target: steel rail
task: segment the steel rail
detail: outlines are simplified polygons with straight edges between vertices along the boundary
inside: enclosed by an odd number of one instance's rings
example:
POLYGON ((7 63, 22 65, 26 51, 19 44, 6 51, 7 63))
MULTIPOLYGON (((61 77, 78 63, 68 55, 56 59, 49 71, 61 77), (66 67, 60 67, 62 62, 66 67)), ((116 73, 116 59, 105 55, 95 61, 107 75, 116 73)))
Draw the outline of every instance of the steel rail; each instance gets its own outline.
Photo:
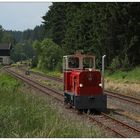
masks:
MULTIPOLYGON (((140 99, 135 98, 130 96, 123 95, 115 92, 110 92, 112 91, 105 90, 105 92, 108 96, 120 99, 134 104, 139 105, 140 105, 140 99)), ((41 76, 45 76, 45 77, 50 79, 53 80, 60 82, 62 82, 64 81, 60 78, 59 78, 52 76, 47 76, 38 72, 31 71, 32 73, 37 74, 41 76)))
POLYGON ((140 136, 140 130, 137 129, 129 125, 114 118, 104 113, 101 113, 101 115, 96 117, 96 116, 91 115, 83 113, 86 115, 92 120, 93 120, 100 124, 108 129, 112 130, 114 132, 118 135, 124 138, 132 137, 132 138, 134 137, 139 138, 140 136))
MULTIPOLYGON (((63 97, 62 97, 63 95, 58 92, 57 91, 42 85, 37 82, 34 81, 24 76, 22 76, 19 74, 17 74, 17 73, 7 69, 5 69, 7 72, 13 75, 23 81, 27 83, 37 89, 43 92, 44 93, 48 94, 48 95, 52 96, 59 101, 63 102, 61 101, 63 101, 63 97), (53 93, 51 94, 50 95, 50 90, 53 93), (54 97, 54 93, 58 95, 57 96, 55 95, 54 97), (58 96, 59 93, 59 98, 58 96), (47 92, 46 90, 47 88, 47 92)), ((126 128, 126 127, 129 128, 128 130, 132 129, 131 130, 130 132, 134 131, 133 132, 133 133, 136 132, 139 134, 133 135, 135 137, 140 137, 140 130, 137 129, 122 122, 120 122, 120 121, 113 118, 108 115, 102 113, 103 116, 106 116, 103 118, 107 117, 109 120, 110 121, 112 120, 116 122, 116 124, 120 124, 126 128)), ((123 134, 121 133, 117 130, 113 129, 113 127, 105 125, 103 122, 99 121, 97 117, 96 118, 93 116, 86 114, 89 118, 101 124, 112 131, 118 135, 122 137, 128 137, 128 135, 124 135, 124 131, 123 134)), ((128 132, 127 132, 128 134, 130 133, 128 132)), ((124 130, 126 130, 125 128, 124 130)))
POLYGON ((119 93, 106 90, 107 93, 116 94, 114 95, 119 95, 120 97, 129 98, 127 99, 132 99, 138 102, 139 105, 140 103, 140 99, 135 98, 130 96, 122 95, 124 94, 119 94, 119 93))
POLYGON ((120 133, 109 126, 106 125, 96 118, 93 117, 93 115, 86 114, 84 113, 88 118, 96 122, 106 128, 110 130, 119 136, 123 138, 127 138, 126 135, 120 133))
MULTIPOLYGON (((129 125, 123 122, 112 117, 111 116, 104 113, 101 113, 102 115, 108 119, 108 118, 115 122, 116 123, 121 125, 127 129, 121 129, 122 132, 123 130, 123 135, 125 135, 125 137, 129 136, 124 133, 126 133, 130 135, 134 135, 132 134, 135 133, 137 134, 135 136, 139 138, 140 136, 140 130, 129 125), (128 130, 128 132, 125 131, 128 130), (129 134, 129 132, 130 132, 130 133, 129 134)), ((119 129, 119 131, 120 131, 120 130, 119 129)))
POLYGON ((35 88, 36 88, 45 93, 48 95, 52 96, 56 99, 60 99, 58 100, 61 101, 59 100, 64 101, 63 99, 63 95, 59 93, 59 95, 57 91, 46 86, 42 85, 39 83, 32 80, 28 78, 25 78, 25 77, 21 75, 16 73, 16 72, 6 69, 5 69, 7 72, 13 75, 19 79, 27 83, 35 88))

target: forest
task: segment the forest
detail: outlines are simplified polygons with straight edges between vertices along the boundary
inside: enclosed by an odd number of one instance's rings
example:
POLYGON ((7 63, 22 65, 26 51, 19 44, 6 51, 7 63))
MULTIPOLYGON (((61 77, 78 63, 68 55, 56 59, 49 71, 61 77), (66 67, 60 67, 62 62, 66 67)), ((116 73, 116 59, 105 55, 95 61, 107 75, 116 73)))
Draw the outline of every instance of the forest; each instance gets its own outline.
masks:
POLYGON ((36 26, 33 30, 29 29, 22 32, 20 31, 10 31, 4 30, 0 25, 0 42, 12 42, 13 48, 11 54, 12 59, 13 63, 19 61, 30 59, 32 58, 33 66, 41 69, 56 70, 62 70, 62 56, 67 54, 71 54, 78 50, 83 50, 84 53, 88 53, 92 54, 96 56, 96 64, 99 68, 101 64, 101 59, 102 55, 106 54, 106 68, 128 70, 140 65, 140 3, 133 2, 125 3, 119 3, 115 2, 111 3, 101 3, 67 2, 62 2, 60 3, 52 3, 48 12, 42 17, 43 21, 40 26, 36 26))

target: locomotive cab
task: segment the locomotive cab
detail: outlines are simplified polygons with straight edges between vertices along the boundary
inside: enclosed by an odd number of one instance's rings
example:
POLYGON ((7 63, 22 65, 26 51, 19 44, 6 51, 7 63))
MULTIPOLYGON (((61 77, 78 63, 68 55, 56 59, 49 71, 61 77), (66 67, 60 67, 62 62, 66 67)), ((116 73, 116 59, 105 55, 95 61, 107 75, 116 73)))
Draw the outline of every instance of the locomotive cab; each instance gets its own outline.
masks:
POLYGON ((101 73, 95 69, 95 56, 81 54, 81 52, 77 52, 76 54, 72 55, 63 56, 63 63, 64 83, 64 99, 65 103, 69 103, 73 106, 78 109, 95 109, 101 111, 105 111, 107 107, 107 98, 105 94, 104 95, 103 90, 101 82, 101 73))
POLYGON ((63 56, 63 70, 74 70, 72 69, 82 70, 86 68, 87 69, 95 69, 95 56, 89 55, 83 55, 79 52, 75 53, 77 54, 71 55, 63 56))

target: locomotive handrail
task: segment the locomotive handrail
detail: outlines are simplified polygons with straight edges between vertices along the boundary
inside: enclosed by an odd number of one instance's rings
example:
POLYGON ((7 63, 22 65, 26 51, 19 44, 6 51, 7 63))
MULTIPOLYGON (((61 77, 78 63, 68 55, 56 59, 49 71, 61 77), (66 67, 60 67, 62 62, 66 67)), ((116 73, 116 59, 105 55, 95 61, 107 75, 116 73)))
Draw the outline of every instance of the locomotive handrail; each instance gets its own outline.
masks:
POLYGON ((104 60, 106 56, 107 55, 103 55, 102 58, 102 83, 103 95, 104 93, 104 60))

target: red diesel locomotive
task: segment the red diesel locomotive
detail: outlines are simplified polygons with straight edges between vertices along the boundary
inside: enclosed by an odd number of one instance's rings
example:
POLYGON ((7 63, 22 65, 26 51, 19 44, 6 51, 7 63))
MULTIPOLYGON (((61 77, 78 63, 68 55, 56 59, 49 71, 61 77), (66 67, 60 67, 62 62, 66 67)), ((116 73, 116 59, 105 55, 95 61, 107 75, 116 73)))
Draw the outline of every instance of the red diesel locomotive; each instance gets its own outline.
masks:
POLYGON ((64 82, 64 99, 65 103, 69 103, 70 104, 79 110, 91 110, 106 111, 107 107, 107 97, 105 93, 104 95, 104 91, 102 87, 102 79, 101 72, 95 69, 95 56, 81 54, 81 52, 77 52, 76 54, 72 55, 63 56, 63 62, 64 82))

